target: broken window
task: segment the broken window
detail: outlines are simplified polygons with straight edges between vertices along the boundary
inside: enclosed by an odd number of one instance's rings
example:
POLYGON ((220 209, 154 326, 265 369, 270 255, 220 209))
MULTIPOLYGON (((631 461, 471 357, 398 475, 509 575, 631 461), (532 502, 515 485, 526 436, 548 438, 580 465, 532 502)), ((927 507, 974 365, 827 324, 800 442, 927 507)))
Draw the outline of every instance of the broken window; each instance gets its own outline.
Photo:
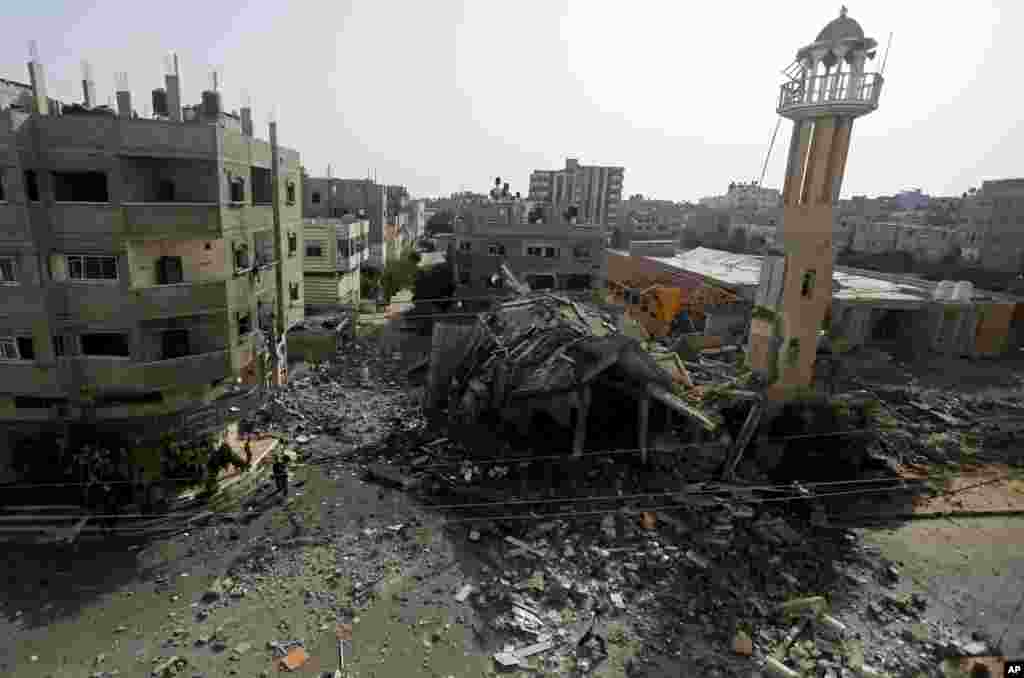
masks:
POLYGON ((321 201, 321 193, 317 191, 313 191, 311 197, 313 205, 314 204, 319 204, 321 201))
POLYGON ((295 205, 296 187, 294 181, 288 181, 286 185, 286 201, 288 205, 295 205))
POLYGON ((245 336, 252 332, 251 316, 248 314, 238 314, 237 317, 238 331, 239 339, 242 340, 245 336))
POLYGON ((488 251, 489 255, 494 256, 505 256, 506 250, 505 245, 498 243, 488 245, 488 251))
POLYGON ((0 337, 0 360, 34 360, 35 356, 33 339, 30 337, 0 337))
POLYGON ((101 356, 130 357, 131 351, 129 334, 123 333, 89 333, 81 335, 80 339, 82 355, 91 356, 101 356))
POLYGON ((33 170, 24 170, 24 176, 25 190, 27 199, 32 202, 38 202, 40 199, 40 194, 37 173, 33 170))
POLYGON ((459 273, 459 280, 460 284, 466 285, 470 284, 471 279, 469 271, 463 271, 459 273))
POLYGON ((231 203, 243 203, 245 199, 245 188, 244 179, 241 177, 229 177, 230 199, 231 203))
POLYGON ((183 282, 183 275, 182 258, 179 256, 165 256, 159 258, 157 264, 157 284, 161 285, 176 284, 183 282))
POLYGON ((161 350, 162 359, 167 360, 183 357, 190 355, 189 330, 185 329, 174 329, 164 331, 161 336, 162 352, 161 350))
POLYGON ((299 300, 300 296, 300 287, 298 283, 289 283, 290 295, 290 299, 294 301, 299 300))
POLYGON ((809 269, 802 275, 801 296, 807 298, 811 298, 814 288, 816 275, 816 271, 813 269, 809 269))
POLYGON ((314 257, 314 258, 323 256, 323 245, 322 241, 310 240, 305 241, 305 257, 314 257))
POLYGON ((573 254, 574 258, 579 259, 591 259, 591 247, 588 245, 577 245, 573 247, 573 254))
POLYGON ((62 335, 53 335, 53 348, 55 357, 62 357, 66 355, 65 337, 62 335))
POLYGON ((472 250, 472 241, 460 241, 459 244, 459 250, 461 251, 468 252, 472 250))
POLYGON ((158 185, 157 200, 159 202, 175 202, 176 188, 174 181, 165 180, 161 180, 158 185))
POLYGON ((117 260, 116 256, 88 255, 67 255, 66 258, 68 278, 72 280, 118 280, 117 260))
POLYGON ((289 256, 294 256, 297 251, 297 235, 293 232, 288 233, 288 250, 289 256))
POLYGON ((108 203, 109 199, 107 176, 105 172, 52 172, 54 184, 54 200, 60 202, 108 203))
POLYGON ((257 167, 251 167, 252 201, 253 205, 263 205, 272 204, 273 198, 271 170, 257 167))
POLYGON ((0 283, 17 283, 17 269, 15 259, 12 257, 0 257, 0 283))

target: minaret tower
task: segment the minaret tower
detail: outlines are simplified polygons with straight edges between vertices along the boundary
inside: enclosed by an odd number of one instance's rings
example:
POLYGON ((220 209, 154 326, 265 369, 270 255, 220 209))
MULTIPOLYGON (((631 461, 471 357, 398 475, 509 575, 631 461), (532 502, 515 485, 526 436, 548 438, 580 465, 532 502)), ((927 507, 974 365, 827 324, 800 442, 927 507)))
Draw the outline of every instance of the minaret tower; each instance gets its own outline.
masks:
POLYGON ((824 27, 813 43, 797 51, 796 61, 785 73, 791 80, 781 86, 777 114, 794 121, 783 191, 783 225, 784 257, 764 257, 760 285, 751 324, 750 349, 752 367, 769 378, 768 399, 775 401, 786 400, 797 388, 811 385, 818 333, 831 302, 833 206, 839 197, 854 119, 876 110, 883 80, 878 73, 865 73, 865 61, 874 58, 875 39, 866 38, 859 24, 848 16, 845 5, 839 16, 824 27))

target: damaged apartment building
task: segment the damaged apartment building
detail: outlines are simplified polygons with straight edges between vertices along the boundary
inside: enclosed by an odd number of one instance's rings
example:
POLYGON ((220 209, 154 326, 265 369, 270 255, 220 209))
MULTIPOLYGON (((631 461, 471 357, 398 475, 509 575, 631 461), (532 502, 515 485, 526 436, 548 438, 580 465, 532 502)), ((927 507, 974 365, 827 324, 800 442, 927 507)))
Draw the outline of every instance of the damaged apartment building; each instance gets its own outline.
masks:
POLYGON ((507 183, 506 194, 483 204, 466 206, 459 210, 454 229, 454 274, 460 293, 486 295, 503 285, 501 266, 506 264, 519 279, 535 290, 586 290, 603 287, 606 279, 606 257, 607 227, 601 224, 579 223, 574 207, 562 209, 519 199, 507 194, 507 183))
POLYGON ((107 422, 146 422, 143 427, 153 433, 157 416, 193 411, 238 386, 283 382, 286 377, 284 341, 288 328, 303 318, 300 180, 299 153, 277 145, 276 123, 270 122, 269 141, 255 138, 250 108, 237 115, 223 112, 217 90, 204 91, 200 106, 182 107, 176 57, 169 64, 165 87, 153 91, 153 117, 140 118, 132 108, 131 95, 120 76, 116 111, 95 105, 94 83, 84 80, 85 103, 53 107, 46 95, 43 68, 36 58, 29 63, 33 96, 0 112, 0 418, 0 456, 10 451, 12 439, 85 420, 95 429, 107 422))

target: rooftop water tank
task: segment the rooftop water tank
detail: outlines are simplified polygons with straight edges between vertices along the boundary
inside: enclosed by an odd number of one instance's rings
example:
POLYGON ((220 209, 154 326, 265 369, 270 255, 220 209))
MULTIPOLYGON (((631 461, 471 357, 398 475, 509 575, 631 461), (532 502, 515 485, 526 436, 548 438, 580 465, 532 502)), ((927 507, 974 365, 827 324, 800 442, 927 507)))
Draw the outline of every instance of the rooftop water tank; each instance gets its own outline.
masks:
POLYGON ((950 280, 942 280, 936 287, 933 298, 937 301, 951 301, 953 297, 955 287, 955 283, 950 280))
POLYGON ((968 281, 960 281, 955 284, 953 295, 953 300, 959 302, 970 302, 972 299, 974 286, 972 282, 968 281))

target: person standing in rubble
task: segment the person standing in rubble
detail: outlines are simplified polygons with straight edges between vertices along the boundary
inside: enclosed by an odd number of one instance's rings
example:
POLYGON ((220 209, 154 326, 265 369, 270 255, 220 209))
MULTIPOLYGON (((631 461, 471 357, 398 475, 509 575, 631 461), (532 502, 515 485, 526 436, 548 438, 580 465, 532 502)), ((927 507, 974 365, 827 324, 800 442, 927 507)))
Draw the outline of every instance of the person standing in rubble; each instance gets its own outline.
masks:
POLYGON ((284 499, 288 497, 288 473, 285 459, 283 454, 276 454, 272 467, 276 488, 275 494, 280 493, 284 499))

